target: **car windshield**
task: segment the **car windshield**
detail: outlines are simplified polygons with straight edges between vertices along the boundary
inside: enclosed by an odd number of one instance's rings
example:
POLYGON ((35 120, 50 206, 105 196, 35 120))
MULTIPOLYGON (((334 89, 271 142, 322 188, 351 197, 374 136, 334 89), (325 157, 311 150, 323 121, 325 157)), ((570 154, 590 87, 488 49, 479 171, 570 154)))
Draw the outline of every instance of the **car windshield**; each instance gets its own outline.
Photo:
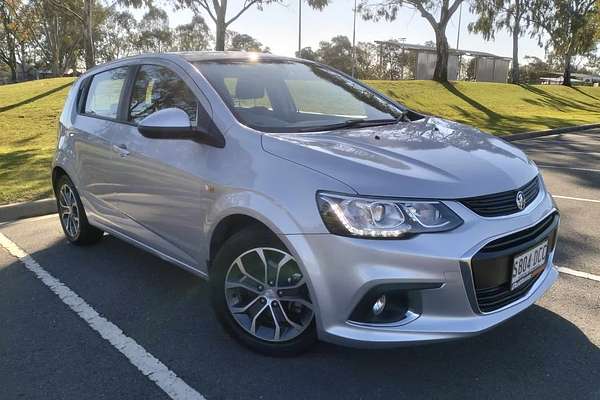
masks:
POLYGON ((240 122, 257 130, 268 132, 299 132, 338 129, 353 126, 369 126, 396 123, 403 114, 403 110, 349 78, 326 67, 314 64, 288 60, 262 60, 256 61, 220 60, 197 62, 197 67, 219 94, 240 122))

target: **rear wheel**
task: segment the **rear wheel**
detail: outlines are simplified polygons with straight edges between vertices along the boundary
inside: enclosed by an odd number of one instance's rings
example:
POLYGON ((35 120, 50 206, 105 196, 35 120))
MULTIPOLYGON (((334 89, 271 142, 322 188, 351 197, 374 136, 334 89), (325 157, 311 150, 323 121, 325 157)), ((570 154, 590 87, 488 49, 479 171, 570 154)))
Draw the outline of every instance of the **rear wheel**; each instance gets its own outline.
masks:
POLYGON ((77 245, 85 245, 94 243, 100 240, 103 236, 103 232, 89 224, 79 195, 74 185, 68 176, 63 175, 56 181, 55 191, 58 211, 62 228, 65 235, 70 242, 77 245))
POLYGON ((212 299, 214 307, 220 320, 228 330, 244 344, 254 350, 265 354, 283 356, 296 354, 308 349, 316 341, 316 332, 314 318, 314 307, 311 301, 306 281, 295 259, 275 235, 263 229, 252 228, 242 231, 231 237, 222 247, 215 258, 211 280, 212 299))

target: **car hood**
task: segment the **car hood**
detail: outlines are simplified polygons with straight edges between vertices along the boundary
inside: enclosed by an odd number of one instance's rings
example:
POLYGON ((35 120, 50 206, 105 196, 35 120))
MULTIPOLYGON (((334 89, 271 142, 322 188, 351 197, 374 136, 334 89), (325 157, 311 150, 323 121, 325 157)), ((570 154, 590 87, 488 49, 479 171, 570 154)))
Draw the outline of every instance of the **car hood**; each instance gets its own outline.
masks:
POLYGON ((531 164, 523 152, 502 140, 465 125, 437 118, 429 117, 417 121, 367 128, 347 129, 324 132, 289 134, 265 134, 262 139, 264 151, 321 172, 347 184, 360 194, 367 195, 420 198, 454 199, 496 193, 516 189, 537 176, 537 168, 531 164))

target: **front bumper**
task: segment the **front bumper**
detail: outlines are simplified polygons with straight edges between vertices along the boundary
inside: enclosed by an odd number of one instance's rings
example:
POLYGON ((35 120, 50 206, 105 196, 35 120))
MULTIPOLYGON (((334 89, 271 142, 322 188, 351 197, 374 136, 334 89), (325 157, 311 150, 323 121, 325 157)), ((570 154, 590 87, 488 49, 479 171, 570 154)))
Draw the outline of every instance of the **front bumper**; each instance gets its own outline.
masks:
POLYGON ((478 307, 471 270, 471 260, 485 245, 497 239, 534 226, 557 210, 549 194, 544 193, 530 206, 520 213, 504 217, 492 218, 480 217, 458 202, 445 203, 464 219, 464 224, 449 233, 423 234, 404 240, 372 240, 344 237, 328 234, 302 235, 283 235, 282 239, 300 262, 308 279, 312 298, 316 306, 317 333, 322 340, 357 347, 380 347, 448 340, 475 335, 489 329, 522 311, 533 303, 549 289, 559 275, 553 264, 554 248, 549 253, 547 264, 536 280, 522 296, 510 303, 491 312, 482 312, 478 307), (436 287, 413 292, 411 312, 399 322, 387 324, 359 324, 348 320, 358 303, 369 290, 383 284, 427 285, 436 287))

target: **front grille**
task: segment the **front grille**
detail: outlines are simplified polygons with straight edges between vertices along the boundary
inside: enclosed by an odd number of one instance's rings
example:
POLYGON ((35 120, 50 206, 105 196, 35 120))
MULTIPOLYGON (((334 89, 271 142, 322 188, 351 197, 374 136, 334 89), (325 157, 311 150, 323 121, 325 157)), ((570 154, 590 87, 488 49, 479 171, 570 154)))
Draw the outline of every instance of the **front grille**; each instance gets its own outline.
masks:
POLYGON ((520 211, 516 202, 516 196, 519 191, 523 192, 525 201, 525 205, 529 205, 538 195, 540 191, 540 181, 538 176, 525 185, 515 190, 508 191, 495 194, 462 199, 461 203, 478 214, 485 217, 493 217, 513 214, 520 211))
POLYGON ((554 248, 559 218, 558 213, 553 213, 534 226, 492 241, 482 248, 471 260, 471 266, 476 297, 479 308, 482 312, 490 312, 503 307, 521 298, 529 291, 541 274, 534 277, 522 286, 512 291, 510 289, 510 285, 513 257, 548 239, 549 252, 554 248))

